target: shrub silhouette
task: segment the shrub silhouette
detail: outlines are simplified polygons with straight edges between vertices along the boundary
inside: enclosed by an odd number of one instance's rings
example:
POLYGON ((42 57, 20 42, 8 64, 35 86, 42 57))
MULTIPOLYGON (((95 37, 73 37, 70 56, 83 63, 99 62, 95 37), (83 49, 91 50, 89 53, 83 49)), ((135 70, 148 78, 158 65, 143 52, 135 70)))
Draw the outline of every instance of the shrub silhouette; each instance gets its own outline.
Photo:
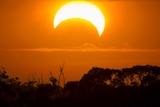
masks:
POLYGON ((18 78, 10 78, 7 73, 3 67, 1 67, 0 72, 0 106, 7 107, 59 107, 70 106, 70 107, 74 106, 78 107, 87 106, 93 106, 124 107, 156 107, 160 106, 159 102, 160 92, 159 94, 160 86, 160 67, 156 66, 146 65, 147 66, 136 65, 131 68, 115 69, 93 67, 89 72, 83 75, 79 81, 70 81, 66 83, 64 87, 59 86, 56 79, 53 75, 49 78, 52 83, 37 83, 37 81, 30 81, 21 83, 18 78))

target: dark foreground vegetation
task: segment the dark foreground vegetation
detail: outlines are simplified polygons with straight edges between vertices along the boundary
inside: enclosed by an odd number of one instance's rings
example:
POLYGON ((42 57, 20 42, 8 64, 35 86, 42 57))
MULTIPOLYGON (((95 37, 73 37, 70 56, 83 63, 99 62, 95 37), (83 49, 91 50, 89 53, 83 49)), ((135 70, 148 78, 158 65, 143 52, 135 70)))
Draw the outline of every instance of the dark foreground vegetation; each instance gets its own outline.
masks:
POLYGON ((20 82, 18 78, 10 78, 4 68, 0 70, 0 107, 93 107, 91 106, 98 107, 160 107, 160 67, 148 65, 144 66, 140 66, 138 65, 131 68, 115 69, 93 67, 87 74, 84 74, 82 78, 78 81, 72 81, 68 82, 62 87, 58 85, 58 80, 52 76, 50 78, 51 83, 40 83, 36 81, 30 81, 23 83, 20 82))

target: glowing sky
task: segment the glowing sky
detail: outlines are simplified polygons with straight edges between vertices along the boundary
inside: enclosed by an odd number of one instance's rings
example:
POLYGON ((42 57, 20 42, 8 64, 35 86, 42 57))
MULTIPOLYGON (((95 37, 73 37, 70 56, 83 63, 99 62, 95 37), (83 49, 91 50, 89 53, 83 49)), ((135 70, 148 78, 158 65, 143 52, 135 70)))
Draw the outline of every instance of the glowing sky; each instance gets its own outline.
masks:
POLYGON ((65 61, 64 72, 66 80, 79 80, 83 74, 88 72, 88 70, 95 66, 99 67, 120 68, 124 67, 128 67, 139 64, 144 65, 148 64, 160 66, 160 16, 159 12, 160 8, 160 2, 151 0, 112 0, 106 1, 102 0, 98 1, 90 0, 94 3, 101 9, 105 16, 106 20, 106 27, 104 32, 100 38, 96 29, 92 24, 88 22, 83 20, 75 19, 65 21, 59 25, 56 29, 53 29, 53 19, 56 12, 60 6, 70 0, 5 0, 0 0, 0 66, 4 66, 9 74, 12 76, 17 76, 24 81, 33 77, 38 78, 43 75, 44 80, 47 80, 51 71, 57 78, 59 74, 59 66, 65 61))

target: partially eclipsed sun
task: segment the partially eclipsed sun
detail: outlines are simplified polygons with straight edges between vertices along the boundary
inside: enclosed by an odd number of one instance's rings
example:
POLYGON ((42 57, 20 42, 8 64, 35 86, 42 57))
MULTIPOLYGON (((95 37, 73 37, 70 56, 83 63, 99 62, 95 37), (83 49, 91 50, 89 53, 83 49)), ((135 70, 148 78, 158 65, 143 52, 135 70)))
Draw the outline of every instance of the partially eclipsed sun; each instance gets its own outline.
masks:
POLYGON ((55 28, 62 22, 68 19, 74 18, 78 18, 86 20, 92 23, 96 28, 98 32, 99 36, 101 36, 104 30, 105 24, 105 20, 103 15, 99 8, 92 4, 88 2, 84 1, 73 1, 75 2, 70 2, 61 7, 56 14, 54 18, 54 28, 55 28))

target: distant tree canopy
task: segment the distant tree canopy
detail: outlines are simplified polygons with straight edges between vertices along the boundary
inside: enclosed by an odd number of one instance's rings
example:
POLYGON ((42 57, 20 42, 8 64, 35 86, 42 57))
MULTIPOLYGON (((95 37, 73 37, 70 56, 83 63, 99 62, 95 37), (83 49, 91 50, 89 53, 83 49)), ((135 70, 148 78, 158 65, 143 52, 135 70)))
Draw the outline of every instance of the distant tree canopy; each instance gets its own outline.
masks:
POLYGON ((80 85, 91 86, 102 86, 106 85, 117 88, 117 87, 130 86, 147 86, 153 84, 158 81, 160 81, 160 67, 156 66, 154 66, 148 65, 144 66, 136 65, 138 66, 134 66, 131 68, 125 68, 118 70, 120 69, 113 69, 105 68, 107 69, 102 68, 94 67, 86 74, 82 77, 80 81, 80 85))
POLYGON ((157 100, 160 96, 159 89, 160 91, 160 67, 156 66, 147 65, 145 66, 137 65, 130 68, 116 69, 94 67, 90 69, 88 73, 84 74, 80 81, 74 82, 68 82, 66 85, 65 89, 67 89, 69 93, 69 98, 73 101, 77 101, 82 102, 84 102, 79 104, 87 103, 89 107, 90 106, 98 106, 100 107, 105 105, 108 107, 156 107, 160 106, 159 100, 157 100))

